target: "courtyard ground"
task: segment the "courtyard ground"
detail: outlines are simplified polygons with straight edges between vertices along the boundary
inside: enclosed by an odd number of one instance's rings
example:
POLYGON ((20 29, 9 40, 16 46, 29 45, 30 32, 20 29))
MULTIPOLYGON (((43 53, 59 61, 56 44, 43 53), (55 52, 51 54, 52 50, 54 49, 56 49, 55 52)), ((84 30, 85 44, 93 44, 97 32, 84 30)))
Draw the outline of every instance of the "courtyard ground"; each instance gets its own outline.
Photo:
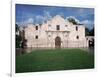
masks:
POLYGON ((17 55, 16 58, 16 73, 28 72, 32 72, 47 71, 63 70, 81 69, 87 69, 94 68, 94 54, 84 51, 86 50, 80 49, 40 49, 42 50, 38 49, 40 50, 33 50, 33 52, 20 55, 17 55))

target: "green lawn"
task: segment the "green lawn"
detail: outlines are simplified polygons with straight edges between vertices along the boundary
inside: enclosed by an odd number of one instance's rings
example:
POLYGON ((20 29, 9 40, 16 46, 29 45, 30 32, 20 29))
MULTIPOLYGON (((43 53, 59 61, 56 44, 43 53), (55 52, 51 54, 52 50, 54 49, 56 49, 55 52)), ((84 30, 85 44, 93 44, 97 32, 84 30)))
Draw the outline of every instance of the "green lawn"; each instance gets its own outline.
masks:
POLYGON ((47 71, 62 70, 66 70, 77 69, 81 69, 94 68, 94 55, 82 50, 78 49, 43 49, 45 50, 41 49, 43 50, 36 50, 30 53, 25 54, 16 56, 16 73, 26 72, 30 72, 43 71, 47 71))

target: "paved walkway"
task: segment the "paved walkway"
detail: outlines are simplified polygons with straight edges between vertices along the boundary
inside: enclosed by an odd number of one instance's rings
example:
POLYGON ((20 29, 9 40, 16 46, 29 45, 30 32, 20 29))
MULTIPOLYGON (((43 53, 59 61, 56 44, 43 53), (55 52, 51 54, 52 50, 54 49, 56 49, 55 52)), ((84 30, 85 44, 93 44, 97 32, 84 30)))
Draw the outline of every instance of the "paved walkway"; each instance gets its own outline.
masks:
POLYGON ((81 49, 94 54, 94 48, 79 48, 81 49))

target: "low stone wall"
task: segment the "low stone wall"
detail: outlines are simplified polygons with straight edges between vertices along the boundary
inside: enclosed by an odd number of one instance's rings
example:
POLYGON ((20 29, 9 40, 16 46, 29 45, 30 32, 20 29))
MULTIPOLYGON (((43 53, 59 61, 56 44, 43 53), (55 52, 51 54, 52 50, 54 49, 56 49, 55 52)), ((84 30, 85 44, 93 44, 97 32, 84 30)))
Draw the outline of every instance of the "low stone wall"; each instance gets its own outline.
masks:
MULTIPOLYGON (((75 47, 74 48, 84 47, 88 47, 88 42, 84 41, 69 41, 65 40, 67 41, 62 41, 60 47, 63 48, 68 48, 73 47, 71 48, 75 47)), ((55 41, 51 42, 43 43, 43 40, 41 44, 41 42, 37 42, 37 44, 34 43, 31 45, 28 44, 27 46, 31 48, 31 47, 38 48, 55 48, 56 46, 55 45, 55 41)))

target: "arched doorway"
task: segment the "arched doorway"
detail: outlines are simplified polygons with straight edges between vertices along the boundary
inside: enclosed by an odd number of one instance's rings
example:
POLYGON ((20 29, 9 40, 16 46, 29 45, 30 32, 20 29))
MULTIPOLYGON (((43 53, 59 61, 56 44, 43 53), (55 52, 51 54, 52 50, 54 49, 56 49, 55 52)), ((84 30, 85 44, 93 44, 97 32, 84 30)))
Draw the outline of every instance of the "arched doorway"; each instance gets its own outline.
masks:
POLYGON ((61 39, 58 35, 55 39, 55 48, 60 48, 61 46, 61 39))
POLYGON ((94 47, 94 39, 90 39, 88 42, 89 46, 89 48, 94 47))

